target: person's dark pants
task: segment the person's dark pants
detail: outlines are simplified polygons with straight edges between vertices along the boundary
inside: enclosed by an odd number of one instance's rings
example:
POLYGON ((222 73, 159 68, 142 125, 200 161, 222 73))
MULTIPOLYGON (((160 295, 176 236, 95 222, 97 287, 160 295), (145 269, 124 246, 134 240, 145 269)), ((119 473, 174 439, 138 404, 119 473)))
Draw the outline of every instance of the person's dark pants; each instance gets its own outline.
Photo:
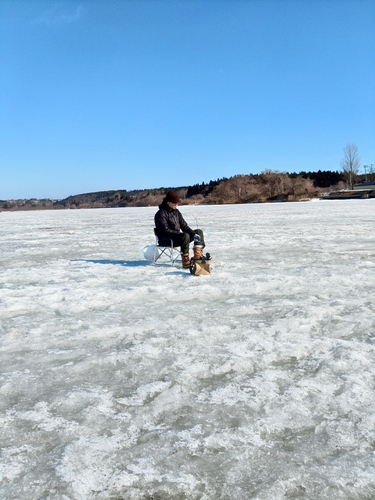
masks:
MULTIPOLYGON (((159 239, 159 245, 164 246, 170 246, 170 239, 172 239, 174 247, 181 247, 181 253, 184 254, 189 253, 189 245, 194 239, 194 237, 187 233, 181 232, 181 233, 174 235, 170 238, 165 238, 159 239)), ((200 240, 199 244, 200 244, 204 247, 205 245, 204 240, 203 231, 199 229, 194 229, 194 234, 198 234, 200 236, 200 240)))

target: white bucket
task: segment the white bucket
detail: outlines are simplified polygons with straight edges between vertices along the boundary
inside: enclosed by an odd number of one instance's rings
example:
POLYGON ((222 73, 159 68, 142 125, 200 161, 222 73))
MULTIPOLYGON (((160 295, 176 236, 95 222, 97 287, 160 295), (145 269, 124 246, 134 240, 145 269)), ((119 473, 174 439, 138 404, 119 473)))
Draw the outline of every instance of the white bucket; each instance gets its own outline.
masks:
POLYGON ((143 248, 143 251, 145 259, 151 262, 156 261, 159 256, 160 252, 158 248, 155 244, 151 245, 148 245, 143 248))

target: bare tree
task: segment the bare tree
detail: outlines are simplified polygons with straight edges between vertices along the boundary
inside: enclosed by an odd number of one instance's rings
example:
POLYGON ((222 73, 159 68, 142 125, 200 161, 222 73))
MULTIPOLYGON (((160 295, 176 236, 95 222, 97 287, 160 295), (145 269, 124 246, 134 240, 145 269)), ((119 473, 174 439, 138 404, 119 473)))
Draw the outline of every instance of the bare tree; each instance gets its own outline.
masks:
POLYGON ((347 144, 344 149, 344 157, 341 161, 341 167, 345 175, 349 181, 349 186, 351 190, 353 187, 353 181, 355 177, 358 173, 360 168, 360 158, 358 154, 358 147, 354 144, 347 144))

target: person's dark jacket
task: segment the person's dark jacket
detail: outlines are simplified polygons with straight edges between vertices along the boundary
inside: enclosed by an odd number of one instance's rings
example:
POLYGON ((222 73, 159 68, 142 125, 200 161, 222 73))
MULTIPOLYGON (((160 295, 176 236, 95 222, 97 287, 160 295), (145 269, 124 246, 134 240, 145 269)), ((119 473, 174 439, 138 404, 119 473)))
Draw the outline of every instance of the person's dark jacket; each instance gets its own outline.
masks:
POLYGON ((155 232, 158 238, 169 238, 174 235, 178 234, 182 231, 187 233, 194 238, 194 232, 188 225, 184 219, 181 213, 178 209, 171 209, 165 200, 159 205, 159 209, 155 216, 155 232))

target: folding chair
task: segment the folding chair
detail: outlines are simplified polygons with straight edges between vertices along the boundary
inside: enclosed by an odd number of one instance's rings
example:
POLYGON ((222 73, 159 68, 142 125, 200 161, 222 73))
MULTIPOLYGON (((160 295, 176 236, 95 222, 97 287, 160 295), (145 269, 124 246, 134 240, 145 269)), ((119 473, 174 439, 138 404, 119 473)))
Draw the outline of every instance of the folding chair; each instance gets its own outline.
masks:
POLYGON ((177 260, 180 256, 180 252, 173 245, 173 240, 171 239, 163 238, 164 241, 169 241, 171 245, 160 245, 158 237, 156 234, 156 228, 154 228, 155 240, 156 240, 155 245, 154 263, 156 263, 160 258, 164 256, 169 260, 172 266, 177 260))

